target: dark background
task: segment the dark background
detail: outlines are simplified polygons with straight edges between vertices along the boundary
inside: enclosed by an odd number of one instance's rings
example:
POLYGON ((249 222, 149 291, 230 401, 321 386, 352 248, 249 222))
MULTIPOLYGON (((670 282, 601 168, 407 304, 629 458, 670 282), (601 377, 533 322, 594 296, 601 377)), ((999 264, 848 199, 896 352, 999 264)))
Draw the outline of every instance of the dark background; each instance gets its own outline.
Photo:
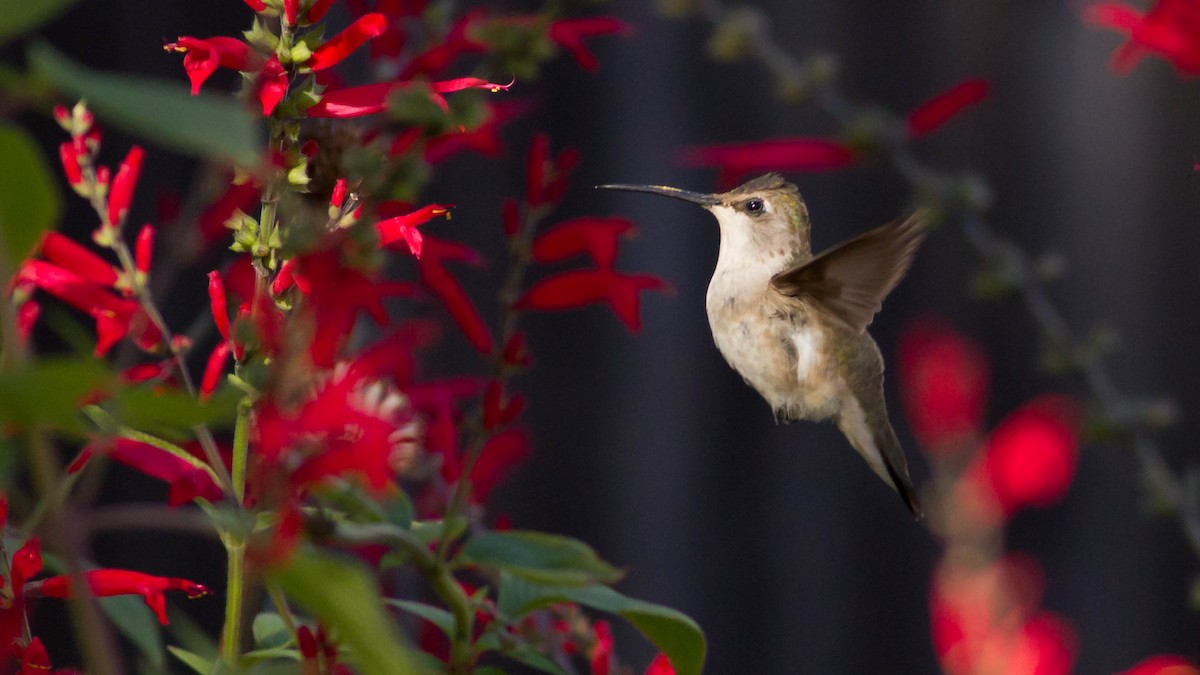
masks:
MULTIPOLYGON (((557 147, 579 146, 585 159, 557 216, 622 214, 638 222, 641 236, 623 246, 620 268, 664 277, 676 292, 645 297, 643 334, 632 338, 605 308, 529 320, 537 368, 517 383, 532 399, 527 418, 538 443, 535 454, 495 495, 494 511, 509 514, 516 526, 579 536, 630 573, 620 591, 683 610, 709 634, 711 673, 908 673, 937 671, 928 635, 927 584, 939 547, 829 424, 774 425, 767 405, 728 368, 711 342, 702 302, 718 245, 712 217, 685 204, 589 189, 602 182, 663 183, 704 191, 713 188, 713 171, 683 168, 679 151, 688 145, 834 133, 833 121, 813 110, 777 102, 771 80, 758 63, 715 64, 704 53, 709 24, 658 18, 645 0, 624 0, 597 7, 634 25, 629 38, 594 40, 603 69, 585 75, 564 55, 536 82, 518 82, 517 93, 537 95, 539 110, 510 128, 504 161, 461 157, 447 164, 426 197, 458 204, 452 223, 430 225, 431 233, 471 241, 499 259, 498 199, 522 191, 521 161, 531 130, 549 130, 557 147)), ((1200 149, 1197 86, 1154 59, 1122 78, 1106 67, 1118 36, 1083 26, 1079 4, 1038 0, 1003 2, 759 2, 777 39, 797 57, 827 50, 841 59, 840 87, 847 97, 902 113, 963 78, 984 76, 992 82, 992 97, 915 147, 932 167, 977 172, 991 183, 995 200, 987 221, 1028 250, 1061 252, 1070 270, 1052 292, 1078 332, 1109 326, 1122 338, 1109 364, 1119 385, 1131 393, 1173 396, 1182 412, 1179 424, 1159 437, 1176 466, 1195 461, 1197 387, 1198 188, 1192 165, 1200 149)), ((1059 506, 1020 514, 1011 525, 1010 548, 1035 554, 1046 570, 1046 606, 1068 616, 1080 635, 1079 673, 1115 672, 1157 652, 1196 656, 1199 621, 1186 602, 1196 564, 1173 520, 1146 515, 1135 459, 1121 446, 1087 446, 1072 490, 1059 506)), ((920 313, 939 313, 986 346, 993 360, 989 424, 1038 392, 1077 391, 1074 381, 1046 376, 1037 368, 1037 328, 1018 302, 975 302, 966 291, 978 262, 955 226, 933 235, 870 329, 893 367, 900 326, 920 313)), ((246 27, 248 14, 241 2, 92 1, 83 3, 43 33, 57 46, 88 65, 185 80, 178 58, 160 50, 164 37, 232 34, 246 27)), ((867 166, 830 174, 792 174, 810 206, 817 250, 898 216, 911 206, 907 185, 887 166, 867 166)), ((185 159, 151 151, 136 208, 149 220, 156 189, 187 186, 193 168, 185 159)), ((151 548, 195 559, 197 546, 189 542, 100 548, 101 561, 142 560, 151 548)), ((928 474, 899 408, 896 376, 887 381, 892 415, 919 484, 928 474)), ((652 647, 622 626, 617 650, 633 664, 648 662, 652 647)), ((466 351, 438 366, 454 373, 478 366, 466 351)), ((65 225, 85 232, 92 222, 76 201, 65 225)), ((110 133, 105 144, 115 163, 131 140, 110 133)), ((496 277, 466 279, 485 303, 496 277)), ((59 141, 47 123, 47 148, 59 141)), ((203 298, 203 278, 189 291, 203 298)), ((220 569, 216 550, 206 570, 220 569)))

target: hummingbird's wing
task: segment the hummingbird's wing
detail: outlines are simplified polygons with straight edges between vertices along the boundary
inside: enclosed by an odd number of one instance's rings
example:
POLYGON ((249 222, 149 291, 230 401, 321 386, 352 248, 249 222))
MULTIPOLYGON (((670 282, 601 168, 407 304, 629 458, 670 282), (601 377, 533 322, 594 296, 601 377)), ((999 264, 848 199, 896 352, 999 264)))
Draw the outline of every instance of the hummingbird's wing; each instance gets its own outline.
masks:
POLYGON ((904 221, 897 221, 871 230, 822 253, 808 262, 775 275, 771 281, 771 287, 786 296, 811 300, 844 323, 857 334, 865 330, 881 307, 882 300, 895 286, 907 270, 925 233, 923 214, 919 212, 904 221))

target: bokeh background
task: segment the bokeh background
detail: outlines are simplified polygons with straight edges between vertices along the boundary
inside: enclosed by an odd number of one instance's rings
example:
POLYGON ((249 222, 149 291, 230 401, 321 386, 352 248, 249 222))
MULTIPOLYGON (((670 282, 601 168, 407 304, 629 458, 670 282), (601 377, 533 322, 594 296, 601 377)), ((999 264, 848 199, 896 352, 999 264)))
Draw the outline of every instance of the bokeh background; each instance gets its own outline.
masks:
MULTIPOLYGON (((714 63, 705 50, 712 26, 700 20, 665 20, 647 0, 616 0, 594 8, 632 24, 630 36, 593 41, 602 69, 586 74, 564 56, 537 82, 519 82, 514 91, 537 100, 537 109, 508 128, 505 159, 455 158, 425 196, 457 204, 453 222, 428 226, 478 246, 495 259, 502 250, 498 200, 522 190, 521 160, 531 131, 546 130, 557 147, 579 147, 585 158, 558 215, 622 215, 636 220, 641 235, 622 247, 621 268, 661 276, 674 286, 674 294, 646 296, 642 334, 632 338, 604 307, 529 321, 537 367, 516 384, 527 393, 536 452, 496 494, 494 507, 517 525, 580 537, 630 573, 621 591, 683 610, 706 628, 712 673, 924 673, 938 670, 929 638, 928 588, 939 545, 853 452, 831 423, 776 426, 766 405, 724 364, 709 335, 702 301, 717 251, 717 229, 710 216, 683 203, 589 189, 602 182, 665 183, 702 191, 714 188, 714 171, 683 166, 680 150, 693 145, 832 133, 836 126, 818 110, 779 103, 770 77, 758 62, 714 63)), ((1083 25, 1082 3, 1061 1, 907 2, 756 0, 777 39, 798 57, 825 51, 839 58, 839 87, 849 99, 901 113, 968 76, 989 79, 992 96, 914 148, 934 168, 977 173, 992 187, 988 223, 1029 251, 1061 253, 1069 268, 1052 293, 1077 331, 1111 328, 1121 339, 1107 362, 1123 390, 1175 399, 1181 414, 1176 425, 1156 435, 1177 468, 1197 461, 1200 299, 1200 177, 1192 169, 1200 150, 1200 89, 1155 59, 1120 77, 1107 67, 1118 36, 1083 25)), ((1069 617, 1079 636, 1078 673, 1114 672, 1158 651, 1197 656, 1200 619, 1187 603, 1197 564, 1173 519, 1148 515, 1136 460, 1119 444, 1088 444, 1070 493, 1054 508, 1024 512, 1011 523, 1009 547, 1037 556, 1046 570, 1046 606, 1069 617)), ((895 368, 898 332, 914 316, 939 314, 984 345, 993 361, 989 422, 1040 392, 1078 392, 1072 379, 1047 375, 1038 365, 1038 329, 1019 302, 980 302, 968 292, 979 261, 953 224, 933 234, 871 328, 892 370, 887 384, 892 416, 919 484, 929 475, 901 412, 895 368)), ((249 16, 241 2, 84 1, 42 33, 53 44, 87 65, 184 80, 178 57, 162 53, 163 38, 234 34, 249 16)), ((833 173, 790 174, 809 204, 817 250, 898 216, 913 206, 908 185, 885 165, 868 164, 833 173)), ((220 568, 220 550, 186 538, 144 541, 137 547, 120 539, 101 542, 102 563, 175 555, 210 571, 220 568)), ((156 190, 186 190, 197 169, 185 158, 151 152, 135 209, 151 218, 156 190)), ((623 626, 618 629, 618 652, 631 663, 647 663, 653 648, 623 626)), ((451 345, 431 367, 448 373, 476 367, 472 355, 451 345)), ((494 286, 486 274, 463 277, 484 306, 494 286)), ((92 221, 75 202, 64 226, 84 233, 92 221)), ((60 138, 50 122, 30 119, 52 151, 60 138)), ((132 141, 113 133, 105 146, 113 154, 132 141)), ((198 307, 204 290, 198 276, 192 290, 198 307)), ((461 3, 519 8, 523 3, 461 3)))

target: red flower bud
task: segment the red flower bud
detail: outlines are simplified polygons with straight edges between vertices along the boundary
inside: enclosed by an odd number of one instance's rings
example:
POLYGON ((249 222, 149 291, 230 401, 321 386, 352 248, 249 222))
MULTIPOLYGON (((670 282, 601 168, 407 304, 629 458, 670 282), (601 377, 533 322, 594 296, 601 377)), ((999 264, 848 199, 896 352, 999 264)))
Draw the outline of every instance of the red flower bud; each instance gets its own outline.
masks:
POLYGON ((130 150, 125 159, 121 164, 111 186, 108 197, 108 216, 109 224, 113 227, 119 227, 127 214, 139 177, 145 153, 141 147, 134 145, 130 150))
POLYGON ((143 274, 149 274, 152 261, 154 237, 155 233, 154 228, 149 224, 145 224, 141 229, 136 240, 135 249, 135 261, 136 269, 143 274))

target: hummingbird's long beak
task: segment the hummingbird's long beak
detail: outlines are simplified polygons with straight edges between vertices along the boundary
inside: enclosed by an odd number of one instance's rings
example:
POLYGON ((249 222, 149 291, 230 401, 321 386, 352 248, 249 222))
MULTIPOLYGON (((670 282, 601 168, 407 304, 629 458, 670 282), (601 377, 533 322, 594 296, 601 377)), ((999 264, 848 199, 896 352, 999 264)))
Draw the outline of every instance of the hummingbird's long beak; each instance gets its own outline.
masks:
POLYGON ((603 189, 649 193, 674 198, 704 206, 713 206, 721 202, 716 195, 688 191, 668 186, 644 185, 608 184, 595 186, 599 189, 603 189))

